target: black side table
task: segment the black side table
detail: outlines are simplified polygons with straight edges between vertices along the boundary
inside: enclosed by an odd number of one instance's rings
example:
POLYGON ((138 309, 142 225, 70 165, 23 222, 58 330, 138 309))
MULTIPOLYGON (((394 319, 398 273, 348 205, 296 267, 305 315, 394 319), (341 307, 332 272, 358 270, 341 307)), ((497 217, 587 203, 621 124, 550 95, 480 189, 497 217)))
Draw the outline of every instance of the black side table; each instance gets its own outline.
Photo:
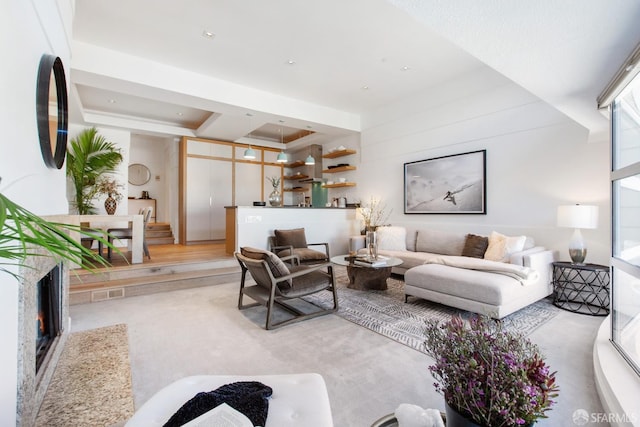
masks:
POLYGON ((554 305, 569 311, 597 316, 609 315, 610 296, 609 291, 610 278, 608 266, 593 264, 578 265, 567 262, 553 262, 554 305))

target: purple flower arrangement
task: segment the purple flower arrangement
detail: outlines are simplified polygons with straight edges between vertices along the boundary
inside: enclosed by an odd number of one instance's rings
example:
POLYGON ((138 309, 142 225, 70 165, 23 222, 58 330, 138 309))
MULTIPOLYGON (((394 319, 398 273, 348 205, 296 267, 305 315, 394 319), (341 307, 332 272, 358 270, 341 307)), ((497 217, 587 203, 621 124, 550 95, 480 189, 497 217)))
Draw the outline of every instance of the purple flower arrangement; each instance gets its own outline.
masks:
POLYGON ((427 321, 425 346, 428 353, 436 362, 428 368, 436 380, 435 389, 444 395, 446 403, 465 417, 482 426, 503 427, 532 425, 538 418, 546 418, 545 414, 555 402, 559 389, 555 381, 556 372, 551 372, 538 347, 523 335, 502 330, 501 323, 484 316, 475 316, 467 322, 454 315, 449 322, 427 321))

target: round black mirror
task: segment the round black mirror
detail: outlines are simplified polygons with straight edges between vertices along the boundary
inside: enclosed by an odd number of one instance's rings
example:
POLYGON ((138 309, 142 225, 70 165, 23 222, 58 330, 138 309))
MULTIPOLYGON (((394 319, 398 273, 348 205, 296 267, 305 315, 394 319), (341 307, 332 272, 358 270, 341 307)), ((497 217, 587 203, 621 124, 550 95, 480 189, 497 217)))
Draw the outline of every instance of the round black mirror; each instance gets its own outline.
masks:
POLYGON ((48 167, 60 169, 65 161, 68 127, 68 107, 67 88, 64 68, 60 58, 54 55, 44 54, 41 59, 38 71, 36 94, 36 101, 37 123, 41 152, 45 163, 48 167))

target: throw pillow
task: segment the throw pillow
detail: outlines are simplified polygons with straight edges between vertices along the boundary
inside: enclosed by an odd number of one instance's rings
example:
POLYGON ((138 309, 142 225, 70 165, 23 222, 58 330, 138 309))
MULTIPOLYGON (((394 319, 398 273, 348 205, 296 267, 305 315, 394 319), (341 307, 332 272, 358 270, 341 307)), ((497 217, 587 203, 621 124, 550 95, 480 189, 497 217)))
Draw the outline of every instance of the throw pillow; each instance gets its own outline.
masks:
POLYGON ((274 230, 276 246, 286 246, 290 245, 296 248, 306 248, 307 244, 305 234, 305 228, 297 228, 299 229, 281 230, 274 230))
MULTIPOLYGON (((240 251, 243 256, 253 259, 266 261, 269 268, 274 278, 277 278, 291 274, 285 263, 273 253, 265 250, 249 247, 242 247, 240 251)), ((291 280, 289 280, 281 283, 286 283, 286 285, 291 286, 291 280)))
POLYGON ((449 232, 438 230, 420 230, 417 232, 416 245, 416 251, 423 252, 446 255, 460 256, 464 246, 466 237, 466 233, 449 232))
POLYGON ((376 229, 378 249, 380 250, 399 251, 406 251, 406 230, 404 227, 394 226, 383 226, 376 229))
POLYGON ((465 245, 462 252, 462 256, 477 258, 484 258, 487 249, 489 244, 489 239, 486 237, 472 234, 468 234, 465 241, 465 245))
POLYGON ((501 262, 509 262, 509 258, 512 253, 518 252, 523 250, 527 236, 513 236, 509 237, 493 231, 489 237, 489 242, 487 250, 484 255, 484 259, 501 262))

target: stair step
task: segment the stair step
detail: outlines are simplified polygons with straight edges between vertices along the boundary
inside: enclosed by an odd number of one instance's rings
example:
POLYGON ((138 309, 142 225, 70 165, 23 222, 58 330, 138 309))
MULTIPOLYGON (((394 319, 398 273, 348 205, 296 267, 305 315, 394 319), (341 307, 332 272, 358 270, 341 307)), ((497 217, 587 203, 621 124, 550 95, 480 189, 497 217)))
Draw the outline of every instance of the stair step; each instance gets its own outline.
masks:
POLYGON ((135 268, 131 267, 114 268, 100 273, 78 274, 72 274, 69 295, 71 305, 95 302, 111 299, 128 297, 226 283, 240 280, 240 269, 235 260, 217 260, 219 261, 184 263, 172 265, 135 268))
POLYGON ((171 230, 147 230, 149 229, 145 230, 145 236, 146 238, 155 237, 173 237, 171 230))
POLYGON ((152 237, 146 238, 148 246, 155 245, 162 245, 171 244, 175 243, 175 238, 172 236, 168 237, 152 237))
POLYGON ((148 223, 146 229, 149 230, 159 230, 157 231, 166 230, 171 231, 171 229, 170 224, 166 223, 148 223))

